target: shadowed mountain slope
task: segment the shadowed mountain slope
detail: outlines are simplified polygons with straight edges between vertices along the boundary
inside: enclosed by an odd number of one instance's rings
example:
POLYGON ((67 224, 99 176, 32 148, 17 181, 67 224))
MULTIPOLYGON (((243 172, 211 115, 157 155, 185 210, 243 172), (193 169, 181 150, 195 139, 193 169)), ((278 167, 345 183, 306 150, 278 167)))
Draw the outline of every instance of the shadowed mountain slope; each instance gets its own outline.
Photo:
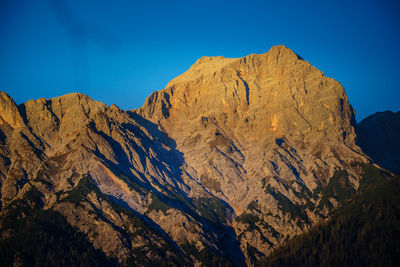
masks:
POLYGON ((390 111, 386 111, 384 112, 378 112, 361 121, 357 126, 358 144, 368 156, 370 156, 375 163, 397 174, 400 174, 400 112, 395 113, 390 111))

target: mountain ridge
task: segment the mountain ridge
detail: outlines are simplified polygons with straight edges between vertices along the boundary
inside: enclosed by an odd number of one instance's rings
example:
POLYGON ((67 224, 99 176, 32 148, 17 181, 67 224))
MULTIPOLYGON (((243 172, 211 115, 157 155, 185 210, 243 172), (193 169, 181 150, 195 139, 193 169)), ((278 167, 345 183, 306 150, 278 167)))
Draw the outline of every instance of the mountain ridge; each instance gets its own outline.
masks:
POLYGON ((139 265, 153 262, 172 261, 182 257, 183 264, 198 265, 222 264, 233 265, 252 265, 286 239, 302 232, 314 224, 328 217, 335 208, 348 200, 358 188, 364 165, 372 164, 372 160, 357 143, 357 129, 354 113, 343 87, 284 46, 278 46, 261 55, 253 54, 243 58, 202 57, 185 73, 171 81, 165 89, 153 93, 138 110, 125 111, 114 105, 109 106, 80 93, 75 93, 49 99, 30 100, 18 106, 6 93, 0 93, 0 143, 1 219, 20 208, 17 204, 24 201, 24 209, 55 211, 65 218, 68 224, 82 232, 94 247, 120 263, 131 262, 139 265), (27 197, 37 191, 39 206, 27 197))

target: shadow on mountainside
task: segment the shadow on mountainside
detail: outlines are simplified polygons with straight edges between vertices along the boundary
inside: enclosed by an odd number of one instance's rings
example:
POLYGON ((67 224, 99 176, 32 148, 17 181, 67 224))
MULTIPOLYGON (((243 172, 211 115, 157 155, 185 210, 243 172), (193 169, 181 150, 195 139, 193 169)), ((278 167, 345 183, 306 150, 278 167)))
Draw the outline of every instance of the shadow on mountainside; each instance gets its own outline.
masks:
POLYGON ((386 111, 384 112, 378 112, 364 119, 356 126, 357 138, 357 143, 368 156, 377 164, 396 174, 400 174, 400 112, 395 113, 390 111, 386 111))
MULTIPOLYGON (((156 208, 165 208, 172 207, 182 211, 184 214, 188 214, 198 221, 202 223, 203 230, 208 233, 212 233, 217 236, 216 244, 222 253, 222 257, 236 265, 244 266, 244 255, 239 246, 234 229, 230 226, 226 225, 228 213, 234 213, 233 209, 224 201, 216 197, 209 192, 209 197, 191 198, 183 191, 177 183, 186 186, 182 178, 183 172, 184 171, 182 167, 186 165, 183 153, 176 148, 176 142, 159 129, 158 125, 146 119, 134 112, 128 111, 129 116, 139 125, 145 129, 154 139, 150 140, 144 139, 143 146, 146 151, 151 147, 157 154, 160 158, 155 159, 151 158, 152 165, 159 169, 159 173, 164 173, 169 176, 169 180, 176 180, 173 187, 164 187, 167 194, 160 194, 158 190, 151 190, 152 194, 156 194, 157 204, 156 208), (166 163, 168 168, 164 167, 166 163)), ((205 257, 210 259, 210 265, 212 262, 212 258, 215 253, 220 254, 210 246, 209 248, 211 255, 199 255, 205 253, 200 251, 200 254, 194 257, 205 257)), ((133 125, 123 124, 124 128, 132 130, 133 125)), ((198 182, 185 172, 188 178, 198 182)))
MULTIPOLYGON (((9 131, 0 125, 0 142, 5 151, 11 150, 8 143, 12 141, 19 145, 13 147, 12 153, 0 153, 4 158, 0 171, 8 175, 9 187, 14 186, 22 190, 29 190, 30 186, 45 196, 55 196, 53 206, 66 205, 73 215, 63 214, 64 218, 75 217, 91 223, 97 217, 114 232, 121 236, 121 247, 133 251, 138 263, 145 265, 146 261, 140 262, 140 256, 152 251, 158 255, 168 254, 189 256, 206 266, 224 265, 245 266, 245 259, 234 229, 229 225, 234 216, 234 211, 227 203, 211 194, 188 170, 183 153, 177 149, 177 144, 157 125, 135 113, 101 105, 82 95, 72 94, 59 99, 58 103, 48 100, 43 106, 41 101, 34 101, 20 107, 19 111, 25 123, 23 130, 9 131), (117 214, 125 214, 124 220, 118 220, 108 216, 104 207, 97 207, 87 200, 89 195, 105 203, 117 214), (135 237, 146 238, 142 251, 132 247, 128 241, 135 237), (144 214, 140 213, 129 205, 127 196, 138 198, 137 204, 142 206, 144 214), (84 203, 91 209, 85 213, 80 213, 72 207, 84 203), (166 242, 156 247, 149 245, 160 237, 166 242), (103 180, 97 181, 93 174, 100 178, 104 171, 110 175, 103 180), (101 163, 99 168, 92 166, 92 162, 101 163), (23 163, 28 165, 29 169, 23 168, 23 163), (175 229, 184 233, 175 233, 175 229), (186 239, 181 239, 179 235, 183 235, 186 239), (197 236, 201 236, 201 240, 196 240, 197 236), (114 190, 119 187, 122 191, 114 190), (168 228, 171 223, 172 231, 168 228)), ((97 234, 104 234, 105 230, 90 226, 89 230, 97 234)), ((101 243, 100 248, 105 249, 109 244, 101 243)), ((167 258, 162 259, 168 264, 174 264, 167 258)), ((9 211, 16 211, 11 205, 9 211)))

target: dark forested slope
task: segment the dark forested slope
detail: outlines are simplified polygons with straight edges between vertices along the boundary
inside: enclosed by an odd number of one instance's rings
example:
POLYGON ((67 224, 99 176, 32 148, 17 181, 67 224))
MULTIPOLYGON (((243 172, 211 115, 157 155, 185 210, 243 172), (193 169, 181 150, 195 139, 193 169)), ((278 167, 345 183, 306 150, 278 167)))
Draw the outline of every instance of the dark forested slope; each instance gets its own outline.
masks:
POLYGON ((272 254, 260 261, 257 265, 264 266, 391 266, 398 266, 400 259, 400 177, 391 177, 374 167, 365 165, 363 177, 360 181, 359 190, 350 201, 335 211, 330 219, 313 227, 307 232, 288 240, 281 246, 274 250, 272 254))

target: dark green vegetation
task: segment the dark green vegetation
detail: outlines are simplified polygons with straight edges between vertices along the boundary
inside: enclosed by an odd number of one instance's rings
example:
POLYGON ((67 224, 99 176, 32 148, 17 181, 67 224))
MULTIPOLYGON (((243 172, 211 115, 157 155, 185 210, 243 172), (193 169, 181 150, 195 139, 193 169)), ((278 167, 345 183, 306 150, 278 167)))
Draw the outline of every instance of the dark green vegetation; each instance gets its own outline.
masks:
MULTIPOLYGON (((349 201, 344 203, 341 207, 332 213, 332 217, 325 222, 311 228, 308 232, 288 240, 281 246, 275 249, 272 254, 257 264, 261 266, 398 266, 400 259, 400 177, 387 178, 387 174, 372 166, 366 165, 360 165, 363 170, 363 177, 360 182, 359 190, 349 201)), ((336 186, 331 186, 333 191, 336 186)))
MULTIPOLYGON (((169 264, 173 264, 179 266, 186 264, 191 261, 188 257, 182 254, 172 241, 165 237, 164 233, 154 230, 152 222, 144 220, 144 217, 116 202, 108 196, 103 194, 98 188, 89 176, 85 176, 80 180, 78 184, 73 190, 64 193, 68 195, 60 200, 62 202, 70 202, 79 205, 84 201, 89 193, 95 193, 98 199, 104 201, 111 206, 114 211, 118 213, 118 215, 126 217, 125 223, 120 230, 121 234, 128 238, 132 241, 137 237, 159 240, 160 244, 156 245, 136 247, 132 249, 132 257, 122 264, 128 266, 134 265, 149 266, 157 265, 158 266, 166 266, 169 264), (150 251, 160 256, 160 260, 157 261, 153 260, 146 256, 150 251)), ((155 208, 158 204, 162 205, 162 210, 167 209, 168 205, 163 202, 154 194, 156 201, 155 208)), ((101 213, 98 217, 102 217, 101 213)))
POLYGON ((191 199, 186 197, 175 190, 171 188, 171 190, 165 192, 167 196, 154 192, 150 192, 151 201, 147 209, 152 210, 161 211, 165 213, 168 209, 175 208, 181 209, 188 213, 197 219, 199 219, 218 227, 218 226, 223 227, 223 224, 225 224, 227 218, 232 211, 229 208, 227 204, 220 199, 213 196, 205 197, 199 197, 191 199))
POLYGON ((292 202, 285 196, 280 192, 276 190, 269 185, 268 185, 266 189, 264 190, 268 193, 271 194, 274 199, 279 203, 279 207, 284 214, 288 213, 290 215, 291 219, 295 220, 298 219, 297 223, 298 223, 301 228, 304 223, 309 224, 309 221, 304 208, 300 207, 300 206, 295 204, 292 202))
POLYGON ((228 205, 220 199, 212 196, 206 197, 189 198, 178 192, 174 188, 164 191, 166 195, 154 192, 150 192, 150 202, 147 212, 156 211, 160 211, 165 214, 171 209, 178 209, 182 210, 197 220, 203 222, 204 231, 212 232, 218 237, 215 241, 218 249, 203 242, 203 247, 200 251, 197 244, 187 242, 180 247, 185 253, 200 262, 205 266, 231 266, 238 262, 245 262, 241 256, 239 248, 233 228, 226 225, 227 218, 231 217, 232 210, 230 210, 228 205), (238 255, 233 256, 234 258, 226 256, 223 252, 238 250, 238 255))
MULTIPOLYGON (((265 229, 275 238, 279 240, 283 236, 278 232, 262 218, 258 212, 259 212, 258 208, 257 203, 253 201, 248 206, 246 211, 236 218, 237 221, 243 223, 247 225, 246 231, 252 231, 257 230, 260 234, 263 240, 268 243, 272 245, 272 244, 262 233, 260 226, 264 229, 265 229)), ((237 238, 240 239, 240 236, 237 238)))
MULTIPOLYGON (((264 216, 260 212, 259 207, 257 202, 253 201, 247 206, 247 211, 242 213, 240 216, 236 217, 236 221, 245 224, 246 226, 245 230, 237 236, 237 239, 240 240, 244 237, 245 232, 257 232, 263 242, 273 246, 273 244, 270 239, 272 237, 277 240, 281 240, 282 235, 278 232, 270 225, 264 220, 264 216), (265 231, 269 232, 266 237, 265 231)), ((261 252, 256 248, 247 243, 246 246, 246 251, 250 261, 252 264, 256 262, 256 260, 266 255, 261 252)))
MULTIPOLYGON (((30 188, 21 199, 15 201, 3 211, 4 215, 0 220, 0 262, 5 266, 11 266, 15 263, 20 263, 24 266, 83 266, 114 266, 118 264, 117 259, 108 259, 103 252, 95 249, 86 235, 70 225, 62 215, 53 209, 43 210, 42 193, 30 184, 30 188), (31 246, 26 246, 28 241, 31 246)), ((176 266, 193 265, 193 261, 188 255, 208 266, 227 266, 232 265, 232 261, 214 248, 208 245, 199 251, 195 244, 187 244, 179 247, 158 227, 149 219, 130 209, 113 198, 102 193, 89 175, 84 175, 72 190, 56 192, 57 201, 54 207, 58 205, 72 205, 71 208, 84 208, 89 216, 98 221, 107 220, 104 214, 93 205, 86 205, 90 203, 89 194, 95 194, 97 200, 110 207, 118 216, 124 218, 124 222, 118 230, 130 244, 145 238, 152 243, 133 247, 131 257, 119 264, 123 266, 161 266, 172 265, 176 266), (154 260, 148 255, 157 255, 154 260)), ((150 210, 156 210, 165 212, 169 209, 177 207, 191 211, 193 216, 205 221, 212 231, 218 231, 221 236, 228 235, 225 224, 228 210, 225 203, 216 198, 205 198, 188 199, 171 190, 167 196, 151 192, 150 210)))
POLYGON ((0 236, 1 234, 0 247, 0 261, 2 266, 13 266, 20 264, 23 266, 114 266, 116 262, 106 257, 103 252, 94 248, 92 244, 88 241, 85 235, 69 225, 63 216, 56 211, 40 209, 41 203, 41 193, 33 187, 25 194, 23 199, 12 203, 12 208, 0 221, 1 225, 0 236))
MULTIPOLYGON (((283 213, 288 215, 290 219, 303 225, 308 223, 307 210, 318 210, 329 209, 330 219, 313 227, 306 233, 287 240, 269 256, 257 264, 269 266, 296 266, 367 265, 394 266, 400 259, 400 191, 400 178, 388 178, 390 175, 372 166, 355 163, 353 167, 363 172, 358 192, 353 190, 346 171, 337 170, 327 184, 319 186, 312 192, 298 184, 296 193, 304 204, 294 203, 270 186, 265 185, 263 190, 277 200, 283 213), (334 211, 331 199, 343 206, 334 211)), ((62 215, 54 210, 44 210, 42 201, 43 195, 33 186, 29 184, 29 189, 22 198, 13 202, 3 210, 4 214, 0 220, 0 261, 2 266, 11 266, 16 263, 29 266, 116 266, 117 260, 106 257, 102 251, 95 249, 86 236, 70 225, 62 215)), ((193 258, 207 266, 223 266, 232 264, 233 260, 214 248, 206 246, 200 251, 194 243, 181 244, 180 248, 149 220, 101 192, 89 176, 83 176, 72 190, 57 193, 58 204, 68 203, 81 208, 89 202, 88 195, 95 194, 98 200, 124 218, 124 223, 118 231, 130 242, 135 242, 136 238, 141 237, 158 242, 132 248, 132 257, 123 262, 121 266, 140 265, 144 266, 159 265, 193 265, 193 258), (151 253, 157 255, 158 263, 148 257, 151 253)), ((213 197, 186 198, 178 192, 170 190, 167 196, 151 192, 149 209, 165 212, 172 208, 184 209, 197 218, 205 221, 208 230, 218 234, 222 240, 224 236, 235 237, 225 224, 230 211, 225 202, 213 197)), ((248 206, 246 211, 235 219, 245 225, 245 232, 258 232, 262 241, 272 246, 275 240, 285 239, 273 227, 266 222, 266 215, 261 214, 259 203, 253 201, 248 206)), ((245 249, 251 263, 255 263, 264 255, 250 244, 246 244, 245 249)), ((230 239, 224 244, 216 244, 222 250, 241 240, 243 233, 237 236, 237 240, 230 239)), ((102 220, 104 215, 94 208, 87 211, 89 216, 102 220)), ((293 183, 287 187, 295 188, 293 183)))
POLYGON ((333 176, 329 180, 328 184, 326 186, 322 186, 320 183, 314 191, 313 194, 314 200, 321 194, 321 199, 318 204, 317 209, 321 211, 325 208, 331 211, 334 207, 330 200, 331 197, 336 200, 340 204, 348 200, 356 191, 350 183, 347 172, 344 170, 336 170, 333 176))
POLYGON ((202 197, 194 199, 194 204, 196 209, 201 216, 205 219, 215 224, 218 224, 225 223, 228 215, 228 209, 225 203, 221 200, 217 198, 211 198, 202 197))
MULTIPOLYGON (((332 200, 340 205, 349 200, 356 192, 353 186, 350 182, 347 171, 343 170, 337 169, 327 184, 319 183, 317 187, 312 192, 302 184, 297 181, 293 181, 289 184, 283 184, 287 190, 292 190, 295 195, 303 202, 301 203, 294 203, 283 194, 271 186, 266 184, 266 178, 263 179, 263 187, 266 193, 271 195, 278 203, 279 207, 283 214, 288 214, 291 220, 295 221, 300 228, 310 225, 310 221, 307 214, 307 210, 315 212, 322 217, 327 218, 330 212, 334 210, 335 206, 332 200), (296 183, 297 187, 293 187, 296 183)), ((369 165, 354 163, 354 168, 362 168, 364 173, 369 165)))
MULTIPOLYGON (((12 266, 16 263, 20 263, 24 266, 118 266, 118 259, 108 259, 102 251, 95 249, 86 236, 77 229, 71 226, 61 214, 51 209, 43 210, 42 195, 33 185, 30 190, 26 192, 22 199, 15 201, 6 208, 4 216, 0 220, 0 261, 2 266, 12 266)), ((98 199, 107 203, 117 213, 127 218, 120 232, 126 238, 133 240, 138 236, 158 240, 158 245, 132 248, 132 257, 124 262, 121 266, 134 266, 138 264, 142 266, 151 266, 155 263, 159 266, 165 266, 170 263, 180 266, 191 261, 184 255, 169 240, 163 237, 163 233, 155 231, 151 226, 151 222, 147 222, 137 214, 117 203, 106 195, 102 194, 89 176, 85 176, 81 179, 76 187, 69 191, 58 193, 58 203, 68 202, 76 206, 82 206, 87 200, 88 194, 95 193, 98 199), (160 261, 156 262, 147 257, 149 250, 160 256, 160 261)), ((101 220, 105 216, 98 210, 87 210, 89 216, 95 216, 97 220, 101 220)))
POLYGON ((221 254, 214 250, 206 249, 199 250, 196 246, 197 245, 193 244, 187 243, 188 244, 181 245, 181 248, 189 254, 191 255, 199 261, 205 266, 231 266, 233 265, 230 260, 231 259, 225 258, 221 255, 221 254))
POLYGON ((166 198, 165 199, 161 199, 160 195, 156 193, 151 193, 151 202, 148 207, 149 210, 163 211, 164 213, 169 209, 174 208, 170 205, 169 205, 166 198))

